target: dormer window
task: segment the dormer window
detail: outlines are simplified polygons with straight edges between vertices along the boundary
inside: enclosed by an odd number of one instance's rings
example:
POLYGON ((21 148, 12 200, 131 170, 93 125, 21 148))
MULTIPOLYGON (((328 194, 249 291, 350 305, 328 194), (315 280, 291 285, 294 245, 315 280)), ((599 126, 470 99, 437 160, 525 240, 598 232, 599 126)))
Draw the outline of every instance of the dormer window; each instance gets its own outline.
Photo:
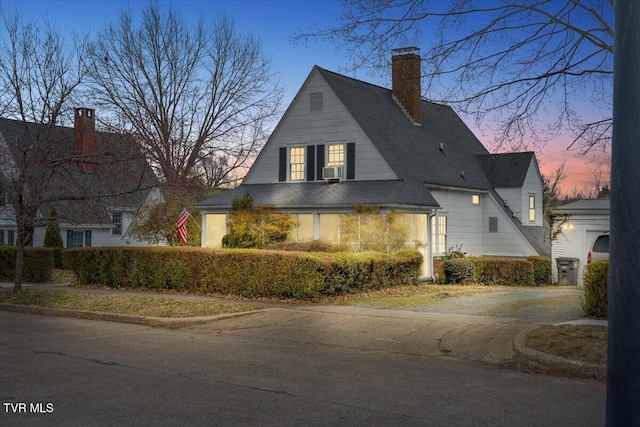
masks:
POLYGON ((536 220, 535 200, 535 195, 529 195, 529 221, 531 222, 535 222, 536 220))

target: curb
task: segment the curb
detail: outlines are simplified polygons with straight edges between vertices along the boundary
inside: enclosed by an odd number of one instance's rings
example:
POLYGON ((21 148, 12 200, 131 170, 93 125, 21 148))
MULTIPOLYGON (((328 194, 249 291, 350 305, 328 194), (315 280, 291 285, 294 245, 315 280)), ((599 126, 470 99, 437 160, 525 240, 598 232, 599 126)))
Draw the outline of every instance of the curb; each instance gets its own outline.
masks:
POLYGON ((3 303, 0 306, 0 310, 4 311, 51 316, 69 317, 79 319, 98 320, 136 324, 157 327, 163 327, 171 329, 175 329, 195 325, 202 324, 224 319, 248 315, 260 312, 265 310, 256 310, 232 313, 228 313, 212 316, 203 316, 179 318, 170 318, 146 316, 141 316, 100 312, 55 308, 3 303))
POLYGON ((528 335, 536 326, 531 326, 519 332, 514 339, 513 344, 514 351, 521 356, 542 366, 550 369, 557 370, 576 376, 588 378, 595 378, 601 380, 607 379, 607 365, 587 363, 563 358, 535 350, 526 346, 526 339, 528 335))

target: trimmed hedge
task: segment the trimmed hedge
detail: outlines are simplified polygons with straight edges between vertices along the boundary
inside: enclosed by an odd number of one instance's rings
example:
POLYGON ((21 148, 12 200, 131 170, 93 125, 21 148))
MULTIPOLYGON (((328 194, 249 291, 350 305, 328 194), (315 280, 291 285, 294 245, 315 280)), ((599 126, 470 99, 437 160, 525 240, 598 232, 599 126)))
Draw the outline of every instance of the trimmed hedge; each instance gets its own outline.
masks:
POLYGON ((533 264, 534 274, 534 281, 536 286, 541 286, 550 285, 552 282, 552 262, 550 257, 540 256, 532 256, 525 259, 533 264))
POLYGON ((439 267, 441 270, 445 283, 465 283, 473 280, 474 273, 474 265, 472 261, 462 258, 457 258, 453 259, 443 260, 439 267))
POLYGON ((265 249, 274 250, 309 252, 326 252, 330 253, 341 252, 349 252, 349 246, 345 244, 336 244, 319 240, 312 240, 314 241, 296 242, 280 242, 268 245, 265 249))
POLYGON ((526 259, 520 259, 493 257, 484 257, 476 258, 470 257, 468 258, 434 259, 434 273, 437 282, 445 284, 454 283, 469 283, 473 282, 488 285, 515 286, 538 286, 551 284, 551 262, 549 258, 543 257, 530 257, 526 259))
MULTIPOLYGON (((25 255, 23 271, 23 281, 28 282, 45 282, 50 280, 54 264, 53 250, 50 248, 35 248, 29 247, 25 249, 25 255)), ((10 281, 15 280, 15 266, 17 250, 15 246, 0 245, 0 279, 10 281)))
POLYGON ((481 258, 476 258, 472 259, 475 267, 474 276, 476 281, 485 285, 516 286, 535 286, 533 264, 527 260, 517 259, 486 257, 481 258))
POLYGON ((123 286, 150 289, 173 289, 181 291, 206 293, 212 292, 250 297, 273 297, 306 300, 326 295, 338 295, 358 291, 415 283, 418 279, 422 261, 421 255, 415 251, 404 251, 394 254, 364 253, 309 253, 248 249, 231 249, 215 250, 199 248, 83 248, 64 250, 63 259, 65 267, 74 271, 81 285, 99 284, 114 287, 123 286))
POLYGON ((608 314, 608 291, 609 261, 605 260, 588 264, 585 268, 583 279, 584 289, 585 293, 583 303, 583 308, 587 317, 603 318, 607 318, 608 314))

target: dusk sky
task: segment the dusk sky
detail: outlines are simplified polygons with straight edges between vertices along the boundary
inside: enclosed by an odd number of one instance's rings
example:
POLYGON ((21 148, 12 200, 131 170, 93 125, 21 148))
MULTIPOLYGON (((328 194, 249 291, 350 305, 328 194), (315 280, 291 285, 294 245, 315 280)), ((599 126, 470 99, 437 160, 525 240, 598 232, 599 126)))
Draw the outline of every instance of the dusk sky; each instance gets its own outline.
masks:
MULTIPOLYGON (((340 72, 341 67, 349 66, 348 60, 330 44, 319 40, 306 44, 295 44, 288 40, 297 30, 309 28, 315 24, 320 27, 335 25, 341 6, 339 1, 330 0, 278 1, 257 0, 251 1, 211 0, 196 0, 184 1, 176 0, 171 3, 186 20, 195 19, 201 15, 206 19, 213 19, 218 11, 222 11, 234 19, 237 30, 244 32, 251 32, 262 39, 266 53, 272 57, 272 69, 279 73, 284 90, 283 109, 288 106, 314 65, 330 70, 340 72)), ((23 17, 38 21, 45 17, 62 31, 89 32, 91 37, 108 22, 117 20, 121 9, 128 8, 135 14, 139 14, 144 4, 142 0, 77 1, 71 0, 28 1, 0 0, 0 7, 11 10, 17 7, 23 17)), ((598 165, 591 162, 591 156, 581 156, 575 151, 566 151, 572 139, 569 135, 549 142, 544 148, 535 150, 543 174, 550 174, 564 159, 568 176, 563 187, 565 192, 570 192, 572 188, 591 185, 593 178, 592 171, 598 165)), ((491 135, 475 127, 472 118, 462 117, 478 138, 490 149, 491 135)), ((384 80, 371 77, 364 70, 350 76, 389 88, 389 80, 384 80)), ((608 181, 609 167, 603 168, 603 178, 608 181)))

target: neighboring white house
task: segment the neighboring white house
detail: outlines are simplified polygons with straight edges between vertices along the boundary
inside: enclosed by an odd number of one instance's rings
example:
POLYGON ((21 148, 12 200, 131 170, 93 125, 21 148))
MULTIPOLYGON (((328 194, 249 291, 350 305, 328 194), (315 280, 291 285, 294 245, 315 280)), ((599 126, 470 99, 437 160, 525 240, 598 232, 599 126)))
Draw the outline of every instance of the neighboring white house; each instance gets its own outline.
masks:
POLYGON ((226 220, 232 201, 248 192, 256 205, 273 207, 280 211, 293 214, 300 225, 290 235, 291 240, 302 241, 316 239, 340 243, 340 217, 358 205, 375 206, 383 212, 398 212, 409 229, 408 244, 418 249, 424 256, 423 276, 432 277, 432 259, 458 247, 469 255, 523 256, 550 254, 550 247, 545 244, 542 213, 542 180, 533 152, 490 154, 450 107, 421 99, 420 74, 420 57, 414 47, 395 51, 392 60, 393 86, 391 90, 331 72, 315 65, 252 166, 242 185, 196 204, 202 214, 202 247, 219 247, 227 229, 226 220))
MULTIPOLYGON (((55 127, 53 132, 49 130, 49 135, 56 135, 50 149, 62 153, 61 157, 76 158, 81 160, 70 161, 53 174, 42 190, 46 198, 53 201, 44 203, 39 210, 40 218, 48 218, 52 209, 56 210, 64 247, 148 245, 147 242, 138 241, 130 235, 130 229, 141 209, 155 202, 161 196, 157 187, 157 180, 144 157, 127 138, 121 135, 96 131, 94 109, 79 108, 75 110, 74 128, 55 127)), ((8 160, 0 168, 1 177, 7 179, 11 174, 9 162, 16 165, 20 158, 19 154, 29 139, 44 134, 45 125, 0 118, 0 147, 8 160)), ((17 237, 15 212, 8 196, 8 188, 3 189, 3 180, 0 179, 0 244, 15 244, 17 237)), ((33 246, 43 246, 45 227, 36 227, 33 234, 33 246)))
POLYGON ((587 256, 591 246, 599 234, 610 232, 610 199, 588 199, 574 202, 552 210, 556 223, 562 223, 561 232, 551 244, 552 254, 552 271, 554 283, 558 280, 556 257, 563 257, 575 258, 579 259, 577 279, 577 284, 582 286, 584 269, 587 264, 587 256))

